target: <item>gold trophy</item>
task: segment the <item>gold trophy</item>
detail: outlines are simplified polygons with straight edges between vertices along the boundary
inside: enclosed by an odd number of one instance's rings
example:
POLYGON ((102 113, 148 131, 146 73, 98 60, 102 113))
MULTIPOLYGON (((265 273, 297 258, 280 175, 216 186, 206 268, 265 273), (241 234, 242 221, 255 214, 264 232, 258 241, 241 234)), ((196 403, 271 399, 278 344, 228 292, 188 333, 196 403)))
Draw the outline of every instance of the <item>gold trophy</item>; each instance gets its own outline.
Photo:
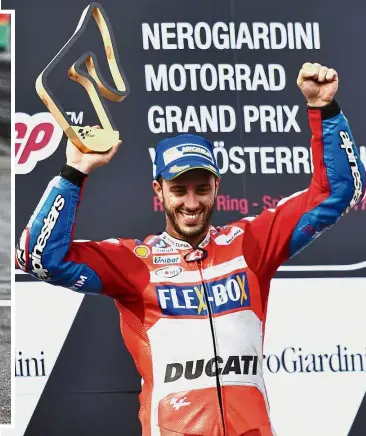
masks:
POLYGON ((112 148, 119 140, 119 131, 114 128, 112 119, 107 107, 102 98, 116 102, 122 101, 128 94, 129 89, 127 81, 119 62, 116 44, 112 29, 104 10, 98 3, 91 3, 83 12, 74 33, 68 41, 51 61, 38 77, 36 81, 36 90, 39 96, 72 143, 85 153, 96 152, 102 153, 112 148), (47 83, 47 77, 60 60, 81 36, 91 18, 96 21, 103 41, 108 64, 115 87, 111 87, 103 78, 97 63, 95 54, 91 52, 84 53, 68 70, 68 74, 71 79, 80 84, 85 88, 100 121, 102 128, 95 128, 88 126, 83 127, 70 125, 67 114, 52 93, 47 83))

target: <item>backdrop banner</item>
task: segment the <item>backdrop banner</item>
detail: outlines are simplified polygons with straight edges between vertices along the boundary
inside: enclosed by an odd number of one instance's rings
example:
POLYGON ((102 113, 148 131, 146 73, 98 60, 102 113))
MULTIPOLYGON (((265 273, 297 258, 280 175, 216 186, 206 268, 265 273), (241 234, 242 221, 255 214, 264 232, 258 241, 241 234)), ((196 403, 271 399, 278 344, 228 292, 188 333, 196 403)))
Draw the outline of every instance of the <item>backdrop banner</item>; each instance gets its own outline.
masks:
MULTIPOLYGON (((26 435, 48 434, 53 435, 140 435, 141 431, 137 417, 140 379, 120 336, 117 314, 113 302, 105 297, 91 298, 43 283, 33 282, 17 282, 16 299, 17 317, 16 334, 16 418, 14 430, 2 430, 1 436, 22 436, 27 428, 26 435)), ((315 278, 311 279, 273 279, 264 348, 264 371, 274 427, 279 436, 297 436, 319 435, 346 436, 350 430, 366 389, 366 361, 364 337, 354 332, 366 330, 364 311, 366 303, 366 278, 315 278), (345 308, 345 291, 349 300, 345 308)), ((351 435, 363 435, 361 430, 351 435)))
MULTIPOLYGON (((355 0, 347 2, 348 11, 318 2, 295 2, 259 0, 254 2, 207 0, 182 2, 137 0, 124 4, 111 0, 102 3, 114 31, 120 61, 129 84, 129 95, 120 103, 106 103, 123 141, 118 154, 108 166, 98 169, 88 178, 78 214, 74 238, 98 240, 116 237, 141 239, 164 230, 164 210, 151 189, 152 167, 157 141, 184 132, 201 134, 212 141, 223 177, 213 216, 213 224, 221 225, 275 206, 279 200, 308 186, 312 172, 310 138, 305 101, 296 84, 298 72, 304 62, 317 62, 336 69, 341 77, 337 100, 349 121, 363 160, 366 164, 366 140, 363 103, 366 91, 363 86, 366 58, 361 56, 366 35, 364 23, 366 5, 355 0)), ((267 381, 274 425, 280 436, 305 434, 345 436, 350 429, 366 389, 364 320, 366 261, 366 234, 363 230, 366 216, 366 199, 305 250, 281 267, 273 283, 266 331, 267 381)), ((51 426, 46 434, 139 435, 140 431, 137 415, 140 379, 120 337, 117 312, 112 301, 102 298, 85 298, 32 281, 17 284, 17 305, 28 309, 28 318, 17 314, 17 351, 37 361, 38 371, 42 372, 42 358, 46 363, 46 375, 40 375, 31 401, 21 393, 25 382, 30 390, 33 376, 16 376, 17 418, 27 408, 20 429, 6 430, 5 434, 23 434, 34 409, 26 432, 27 436, 37 436, 46 424, 51 426), (31 315, 34 310, 44 322, 41 329, 31 315), (47 313, 57 308, 57 317, 47 313)), ((65 161, 66 141, 62 131, 35 92, 35 79, 73 34, 87 1, 49 1, 3 0, 2 6, 16 10, 16 117, 15 121, 16 189, 16 239, 20 236, 50 179, 58 174, 65 161)), ((83 34, 60 61, 49 77, 50 88, 67 113, 72 125, 93 125, 99 123, 85 89, 68 78, 67 69, 85 52, 94 51, 106 82, 113 84, 99 30, 91 20, 83 34)), ((356 419, 366 422, 366 402, 356 419)), ((17 274, 19 281, 29 280, 24 274, 17 274)), ((351 436, 363 434, 354 430, 351 436)))

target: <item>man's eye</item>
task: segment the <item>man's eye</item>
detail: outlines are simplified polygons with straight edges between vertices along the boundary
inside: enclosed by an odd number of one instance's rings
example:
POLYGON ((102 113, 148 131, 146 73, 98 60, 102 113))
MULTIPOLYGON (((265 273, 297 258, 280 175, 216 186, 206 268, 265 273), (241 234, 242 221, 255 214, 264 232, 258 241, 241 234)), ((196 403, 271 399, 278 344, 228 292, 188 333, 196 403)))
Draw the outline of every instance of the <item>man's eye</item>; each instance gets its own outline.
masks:
POLYGON ((205 194, 206 194, 210 192, 210 189, 208 188, 201 188, 197 190, 197 193, 202 195, 205 194))

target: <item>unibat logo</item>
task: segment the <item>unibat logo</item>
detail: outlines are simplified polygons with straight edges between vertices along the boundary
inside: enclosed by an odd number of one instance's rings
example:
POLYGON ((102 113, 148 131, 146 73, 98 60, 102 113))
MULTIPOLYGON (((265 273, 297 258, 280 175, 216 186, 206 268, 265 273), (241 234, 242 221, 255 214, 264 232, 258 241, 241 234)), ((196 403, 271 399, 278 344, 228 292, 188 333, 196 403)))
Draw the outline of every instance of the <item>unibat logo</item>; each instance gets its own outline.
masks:
POLYGON ((59 145, 63 135, 63 131, 52 115, 47 112, 30 115, 20 112, 15 114, 15 125, 16 137, 15 141, 16 169, 16 174, 26 174, 31 172, 39 161, 47 158, 53 154, 59 145))

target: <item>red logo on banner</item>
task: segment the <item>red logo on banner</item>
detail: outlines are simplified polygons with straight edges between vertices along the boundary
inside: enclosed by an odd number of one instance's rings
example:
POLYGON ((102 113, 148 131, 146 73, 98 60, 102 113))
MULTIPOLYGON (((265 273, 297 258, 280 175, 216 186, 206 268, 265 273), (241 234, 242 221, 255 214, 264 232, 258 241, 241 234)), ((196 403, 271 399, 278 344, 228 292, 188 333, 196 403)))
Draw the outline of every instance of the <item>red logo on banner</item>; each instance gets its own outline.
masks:
POLYGON ((15 113, 15 123, 16 137, 15 141, 16 169, 16 174, 26 174, 32 171, 40 160, 46 159, 53 154, 59 145, 63 135, 63 131, 50 113, 46 112, 32 115, 24 113, 15 113))

